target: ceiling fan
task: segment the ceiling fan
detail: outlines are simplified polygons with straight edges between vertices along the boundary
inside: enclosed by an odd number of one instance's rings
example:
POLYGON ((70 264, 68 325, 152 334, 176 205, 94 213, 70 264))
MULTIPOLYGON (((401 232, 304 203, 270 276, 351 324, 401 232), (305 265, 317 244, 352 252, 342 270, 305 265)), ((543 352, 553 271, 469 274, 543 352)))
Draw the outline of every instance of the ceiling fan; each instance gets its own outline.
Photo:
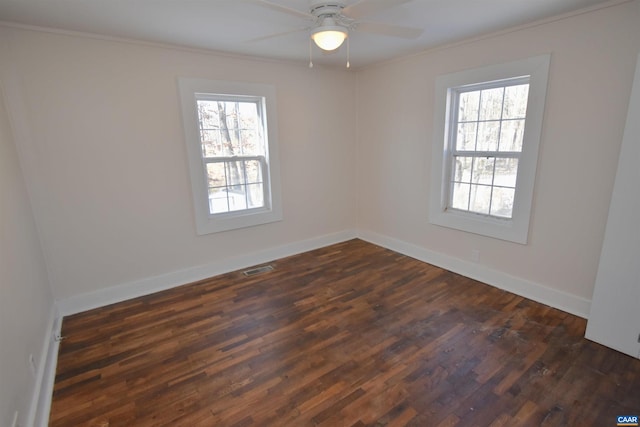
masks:
MULTIPOLYGON (((380 11, 412 1, 413 0, 361 0, 348 6, 345 0, 310 0, 309 12, 302 11, 265 0, 249 0, 250 2, 304 19, 308 21, 308 25, 305 27, 261 37, 251 40, 255 42, 297 32, 306 31, 310 32, 311 38, 319 48, 326 52, 332 52, 339 48, 348 38, 349 32, 358 31, 408 39, 418 38, 424 31, 419 28, 400 26, 374 22, 364 22, 359 19, 369 15, 374 14, 380 11)), ((310 67, 314 66, 310 58, 310 67)), ((347 58, 347 68, 350 62, 347 58)))

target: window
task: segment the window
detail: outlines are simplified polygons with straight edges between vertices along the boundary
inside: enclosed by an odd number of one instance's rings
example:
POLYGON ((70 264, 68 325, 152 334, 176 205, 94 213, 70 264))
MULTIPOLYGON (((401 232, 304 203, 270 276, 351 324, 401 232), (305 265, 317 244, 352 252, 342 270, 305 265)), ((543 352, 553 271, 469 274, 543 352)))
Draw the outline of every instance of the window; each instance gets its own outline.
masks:
POLYGON ((268 185, 266 158, 266 142, 262 122, 262 98, 250 97, 234 97, 206 94, 196 94, 200 140, 202 156, 206 170, 209 205, 209 215, 245 210, 264 208, 268 185))
POLYGON ((184 127, 190 168, 197 229, 198 235, 273 222, 282 219, 277 168, 275 104, 275 92, 273 87, 265 85, 234 83, 195 79, 180 79, 179 84, 183 113, 184 127))
POLYGON ((448 208, 485 215, 497 218, 512 218, 513 204, 516 186, 517 171, 522 148, 529 84, 529 77, 477 85, 452 90, 452 112, 451 156, 450 195, 448 208))
POLYGON ((520 243, 526 243, 528 230, 548 73, 550 55, 545 55, 511 63, 460 72, 439 77, 436 83, 435 139, 433 149, 430 221, 435 224, 520 243))

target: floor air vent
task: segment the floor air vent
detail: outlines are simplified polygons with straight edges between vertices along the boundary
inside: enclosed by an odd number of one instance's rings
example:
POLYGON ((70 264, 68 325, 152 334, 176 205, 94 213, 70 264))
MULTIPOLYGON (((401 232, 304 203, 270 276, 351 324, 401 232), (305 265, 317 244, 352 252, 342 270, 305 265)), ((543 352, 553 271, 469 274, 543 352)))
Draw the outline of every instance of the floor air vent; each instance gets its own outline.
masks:
POLYGON ((244 275, 248 277, 272 271, 275 269, 270 265, 265 265, 267 266, 263 266, 250 269, 243 272, 244 275))

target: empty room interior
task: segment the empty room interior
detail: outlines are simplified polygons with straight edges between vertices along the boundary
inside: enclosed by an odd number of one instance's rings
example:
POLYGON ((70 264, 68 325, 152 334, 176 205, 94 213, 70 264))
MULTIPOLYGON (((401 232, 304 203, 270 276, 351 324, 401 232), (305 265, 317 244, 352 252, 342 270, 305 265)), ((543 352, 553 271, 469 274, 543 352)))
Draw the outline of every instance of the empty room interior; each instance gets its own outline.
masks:
POLYGON ((637 426, 640 413, 640 166, 640 0, 493 1, 399 0, 262 0, 183 2, 140 0, 109 2, 0 0, 0 250, 0 426, 503 426, 637 426))

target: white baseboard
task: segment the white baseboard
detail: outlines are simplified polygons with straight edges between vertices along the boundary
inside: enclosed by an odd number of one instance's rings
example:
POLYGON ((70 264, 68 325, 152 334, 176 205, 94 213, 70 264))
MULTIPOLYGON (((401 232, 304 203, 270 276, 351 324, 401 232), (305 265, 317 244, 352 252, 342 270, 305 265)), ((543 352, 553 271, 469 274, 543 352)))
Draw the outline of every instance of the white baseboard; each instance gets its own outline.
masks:
POLYGON ((465 276, 584 318, 588 317, 590 306, 590 300, 560 291, 474 263, 429 250, 422 247, 369 231, 357 230, 347 230, 340 232, 292 243, 208 264, 148 278, 58 300, 57 307, 61 317, 146 295, 210 277, 282 258, 355 238, 358 238, 465 276))
POLYGON ((218 275, 260 264, 356 238, 358 234, 353 230, 344 231, 284 245, 203 265, 148 278, 62 299, 56 302, 61 316, 65 316, 150 294, 218 275))
POLYGON ((48 426, 50 408, 55 378, 59 343, 55 338, 60 335, 62 319, 57 308, 54 303, 51 309, 49 320, 40 358, 36 375, 36 379, 29 410, 25 426, 44 427, 48 426))
POLYGON ((557 290, 480 265, 447 255, 429 250, 406 242, 372 232, 359 230, 358 238, 414 258, 504 290, 586 319, 590 310, 590 300, 557 290))

